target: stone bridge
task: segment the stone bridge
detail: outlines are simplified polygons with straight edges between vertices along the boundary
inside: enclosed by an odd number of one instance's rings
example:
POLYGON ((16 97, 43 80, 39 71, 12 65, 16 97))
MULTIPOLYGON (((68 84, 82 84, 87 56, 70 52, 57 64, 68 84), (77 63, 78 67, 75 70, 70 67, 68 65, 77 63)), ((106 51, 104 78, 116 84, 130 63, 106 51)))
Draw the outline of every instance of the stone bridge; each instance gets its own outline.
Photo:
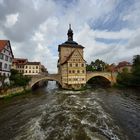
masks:
POLYGON ((86 77, 86 81, 88 82, 91 78, 96 77, 103 77, 110 81, 110 82, 112 86, 115 82, 116 84, 116 79, 117 73, 105 72, 87 72, 86 77))
MULTIPOLYGON (((62 85, 61 80, 61 74, 49 74, 45 75, 38 75, 32 76, 31 80, 29 84, 29 87, 33 87, 32 86, 40 81, 47 80, 53 81, 57 81, 60 85, 62 85)), ((99 76, 97 77, 103 77, 110 81, 110 82, 112 86, 115 82, 116 84, 116 75, 117 75, 116 73, 106 72, 87 72, 86 75, 86 82, 88 82, 91 78, 99 76)))
POLYGON ((57 81, 61 86, 61 75, 59 74, 49 74, 45 75, 38 75, 32 76, 31 80, 29 84, 29 87, 31 87, 40 81, 46 80, 55 81, 57 81))

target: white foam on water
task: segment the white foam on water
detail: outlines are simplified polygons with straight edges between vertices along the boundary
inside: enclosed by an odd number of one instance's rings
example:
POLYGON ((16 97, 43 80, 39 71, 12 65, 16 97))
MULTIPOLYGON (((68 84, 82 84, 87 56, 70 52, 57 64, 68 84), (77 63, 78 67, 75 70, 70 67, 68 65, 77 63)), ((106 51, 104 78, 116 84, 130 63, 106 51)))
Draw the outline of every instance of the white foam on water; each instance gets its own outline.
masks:
POLYGON ((45 136, 44 132, 41 127, 40 124, 41 118, 35 118, 33 119, 29 122, 23 126, 21 127, 23 128, 19 128, 22 130, 20 134, 15 137, 14 140, 26 139, 27 140, 45 140, 45 136))
POLYGON ((107 138, 100 134, 96 133, 94 133, 87 128, 84 129, 88 137, 92 140, 107 140, 107 138))

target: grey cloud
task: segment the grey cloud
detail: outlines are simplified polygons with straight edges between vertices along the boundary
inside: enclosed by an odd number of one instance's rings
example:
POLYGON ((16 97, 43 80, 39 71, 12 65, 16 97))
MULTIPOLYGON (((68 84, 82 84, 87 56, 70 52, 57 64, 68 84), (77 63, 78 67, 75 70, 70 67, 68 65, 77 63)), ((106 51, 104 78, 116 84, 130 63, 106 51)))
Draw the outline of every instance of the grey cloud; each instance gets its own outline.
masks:
POLYGON ((0 10, 1 8, 0 15, 2 17, 1 24, 2 27, 6 36, 12 40, 16 41, 17 42, 21 42, 29 39, 37 29, 41 23, 43 23, 47 18, 49 15, 50 17, 54 10, 53 3, 53 1, 44 1, 43 5, 40 6, 39 9, 35 9, 35 8, 32 1, 29 2, 24 0, 19 0, 15 3, 14 4, 12 0, 6 0, 3 5, 0 5, 0 10), (12 13, 19 13, 19 15, 18 22, 11 28, 10 29, 5 27, 5 16, 12 13))
POLYGON ((139 32, 136 36, 135 34, 135 37, 131 39, 127 47, 125 47, 129 49, 140 48, 140 34, 139 32))

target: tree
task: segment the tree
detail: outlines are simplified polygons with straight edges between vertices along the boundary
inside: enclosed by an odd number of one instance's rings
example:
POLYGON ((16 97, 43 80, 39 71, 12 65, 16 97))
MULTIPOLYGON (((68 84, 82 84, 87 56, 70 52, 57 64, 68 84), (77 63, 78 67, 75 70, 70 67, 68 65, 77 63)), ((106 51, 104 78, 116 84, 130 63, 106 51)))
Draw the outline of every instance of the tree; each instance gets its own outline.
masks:
POLYGON ((92 66, 87 64, 86 66, 86 70, 89 71, 93 71, 93 70, 92 66))
POLYGON ((132 85, 136 86, 140 86, 140 55, 135 55, 133 58, 132 72, 133 76, 132 83, 132 85))
POLYGON ((90 65, 92 66, 94 71, 104 71, 107 64, 107 63, 104 62, 104 61, 97 59, 94 61, 96 62, 92 61, 90 65))
POLYGON ((15 86, 21 86, 25 87, 29 82, 31 79, 30 77, 25 76, 20 73, 17 72, 19 71, 12 69, 11 72, 10 80, 12 85, 15 86))
POLYGON ((133 75, 138 76, 140 76, 140 55, 135 55, 133 58, 133 66, 132 71, 133 75))
POLYGON ((140 55, 135 55, 133 58, 132 73, 128 73, 128 70, 127 69, 123 69, 123 71, 117 75, 117 82, 122 85, 127 86, 136 87, 140 87, 140 55))
POLYGON ((117 78, 117 82, 122 85, 127 86, 131 86, 132 85, 132 81, 133 77, 132 73, 129 73, 127 67, 125 70, 125 67, 121 73, 118 73, 117 78))
POLYGON ((6 77, 5 75, 0 75, 0 88, 2 88, 3 89, 5 85, 5 81, 6 77))

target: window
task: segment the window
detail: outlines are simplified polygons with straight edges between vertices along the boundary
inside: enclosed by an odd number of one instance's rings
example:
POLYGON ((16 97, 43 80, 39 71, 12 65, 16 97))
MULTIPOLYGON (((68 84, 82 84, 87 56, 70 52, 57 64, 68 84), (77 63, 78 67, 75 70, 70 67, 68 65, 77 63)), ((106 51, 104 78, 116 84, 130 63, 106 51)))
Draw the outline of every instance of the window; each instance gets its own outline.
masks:
POLYGON ((28 68, 28 66, 25 67, 28 68))
POLYGON ((24 72, 27 73, 27 70, 24 72))
POLYGON ((72 64, 70 62, 70 67, 72 67, 72 64))
POLYGON ((3 59, 4 56, 1 52, 0 55, 0 59, 3 59))
POLYGON ((82 64, 82 67, 84 67, 84 64, 82 64))
POLYGON ((9 62, 12 62, 12 58, 9 58, 9 62))
POLYGON ((71 70, 69 70, 69 73, 71 73, 71 70))
POLYGON ((82 74, 83 73, 86 71, 82 70, 82 74))
POLYGON ((79 69, 78 71, 77 69, 77 73, 80 73, 79 69))
POLYGON ((38 69, 38 66, 36 66, 36 69, 38 69))
POLYGON ((4 67, 6 70, 7 68, 7 64, 5 62, 4 67))
POLYGON ((75 70, 72 70, 72 73, 75 73, 75 70))
POLYGON ((11 65, 9 65, 9 69, 11 69, 11 65))
POLYGON ((78 63, 76 63, 76 67, 78 67, 78 63))
POLYGON ((2 70, 2 62, 0 62, 0 70, 2 70))
POLYGON ((29 66, 29 69, 31 69, 31 66, 29 66))
POLYGON ((5 56, 5 60, 8 61, 8 56, 5 56))
POLYGON ((30 73, 31 73, 30 69, 29 72, 30 73))

